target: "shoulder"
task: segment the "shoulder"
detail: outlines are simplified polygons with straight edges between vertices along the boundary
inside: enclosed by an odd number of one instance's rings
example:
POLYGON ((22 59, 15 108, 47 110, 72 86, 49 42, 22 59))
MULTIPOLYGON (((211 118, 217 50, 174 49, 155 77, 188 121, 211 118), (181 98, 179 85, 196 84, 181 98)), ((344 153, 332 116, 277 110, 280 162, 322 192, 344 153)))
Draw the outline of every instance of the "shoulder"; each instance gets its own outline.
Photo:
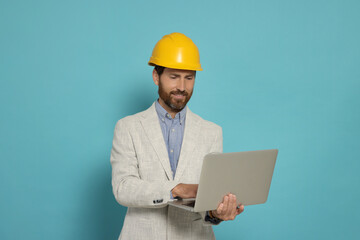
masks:
POLYGON ((222 132, 222 127, 215 123, 204 119, 198 115, 194 113, 188 109, 188 113, 187 114, 191 115, 191 116, 195 121, 199 123, 204 130, 217 131, 218 133, 218 131, 222 132))
POLYGON ((153 114, 154 114, 155 109, 154 104, 145 110, 122 118, 118 120, 116 124, 116 128, 123 126, 132 127, 130 126, 135 126, 139 124, 141 119, 145 118, 150 115, 153 114))
POLYGON ((140 120, 141 118, 141 117, 145 111, 144 111, 131 115, 127 116, 122 118, 117 121, 117 124, 129 124, 134 123, 140 120))

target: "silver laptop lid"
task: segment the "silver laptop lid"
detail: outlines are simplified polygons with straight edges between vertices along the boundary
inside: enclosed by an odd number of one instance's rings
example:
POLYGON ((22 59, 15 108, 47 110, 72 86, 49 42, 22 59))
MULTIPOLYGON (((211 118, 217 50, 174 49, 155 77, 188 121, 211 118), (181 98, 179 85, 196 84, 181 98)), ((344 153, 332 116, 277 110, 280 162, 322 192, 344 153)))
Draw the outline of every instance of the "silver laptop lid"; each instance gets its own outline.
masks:
POLYGON ((216 209, 218 205, 226 194, 231 193, 235 194, 237 198, 237 202, 246 205, 265 203, 267 199, 268 195, 278 150, 272 149, 270 150, 265 150, 241 152, 229 153, 212 153, 205 156, 203 163, 197 195, 194 210, 196 212, 211 210, 216 209))

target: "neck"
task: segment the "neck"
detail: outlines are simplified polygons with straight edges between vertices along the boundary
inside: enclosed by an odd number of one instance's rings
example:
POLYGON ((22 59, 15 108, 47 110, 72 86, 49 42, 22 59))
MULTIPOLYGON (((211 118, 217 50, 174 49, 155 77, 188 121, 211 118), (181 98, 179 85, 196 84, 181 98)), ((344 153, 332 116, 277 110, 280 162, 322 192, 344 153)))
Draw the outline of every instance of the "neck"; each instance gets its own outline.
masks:
POLYGON ((175 118, 175 116, 178 112, 175 111, 165 104, 165 102, 160 98, 159 97, 158 101, 161 106, 170 114, 172 118, 175 118))

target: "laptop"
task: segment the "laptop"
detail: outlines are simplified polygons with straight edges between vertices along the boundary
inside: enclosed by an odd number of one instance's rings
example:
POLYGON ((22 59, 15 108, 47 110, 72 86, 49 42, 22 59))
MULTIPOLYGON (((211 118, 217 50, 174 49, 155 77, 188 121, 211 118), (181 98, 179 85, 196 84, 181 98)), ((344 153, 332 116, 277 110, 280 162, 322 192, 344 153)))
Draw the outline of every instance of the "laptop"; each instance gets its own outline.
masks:
POLYGON ((194 212, 199 212, 217 209, 218 205, 222 202, 224 196, 229 193, 235 194, 237 199, 237 204, 241 203, 246 206, 247 205, 261 204, 266 202, 267 200, 278 151, 277 149, 271 149, 269 150, 264 150, 228 153, 213 153, 207 154, 204 158, 200 178, 197 195, 195 199, 175 199, 168 202, 169 205, 177 207, 194 212))

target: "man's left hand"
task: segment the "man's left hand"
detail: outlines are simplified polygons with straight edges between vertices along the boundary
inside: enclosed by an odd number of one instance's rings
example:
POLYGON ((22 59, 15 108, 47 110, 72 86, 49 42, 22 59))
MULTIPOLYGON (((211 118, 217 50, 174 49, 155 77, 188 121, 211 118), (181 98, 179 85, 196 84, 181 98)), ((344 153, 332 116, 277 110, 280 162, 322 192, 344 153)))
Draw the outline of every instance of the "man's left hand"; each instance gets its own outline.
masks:
POLYGON ((211 214, 215 217, 225 221, 230 220, 234 220, 236 216, 243 212, 244 210, 244 205, 241 204, 237 205, 236 202, 236 196, 232 194, 229 194, 224 196, 223 201, 224 202, 220 203, 217 209, 211 211, 211 214))

